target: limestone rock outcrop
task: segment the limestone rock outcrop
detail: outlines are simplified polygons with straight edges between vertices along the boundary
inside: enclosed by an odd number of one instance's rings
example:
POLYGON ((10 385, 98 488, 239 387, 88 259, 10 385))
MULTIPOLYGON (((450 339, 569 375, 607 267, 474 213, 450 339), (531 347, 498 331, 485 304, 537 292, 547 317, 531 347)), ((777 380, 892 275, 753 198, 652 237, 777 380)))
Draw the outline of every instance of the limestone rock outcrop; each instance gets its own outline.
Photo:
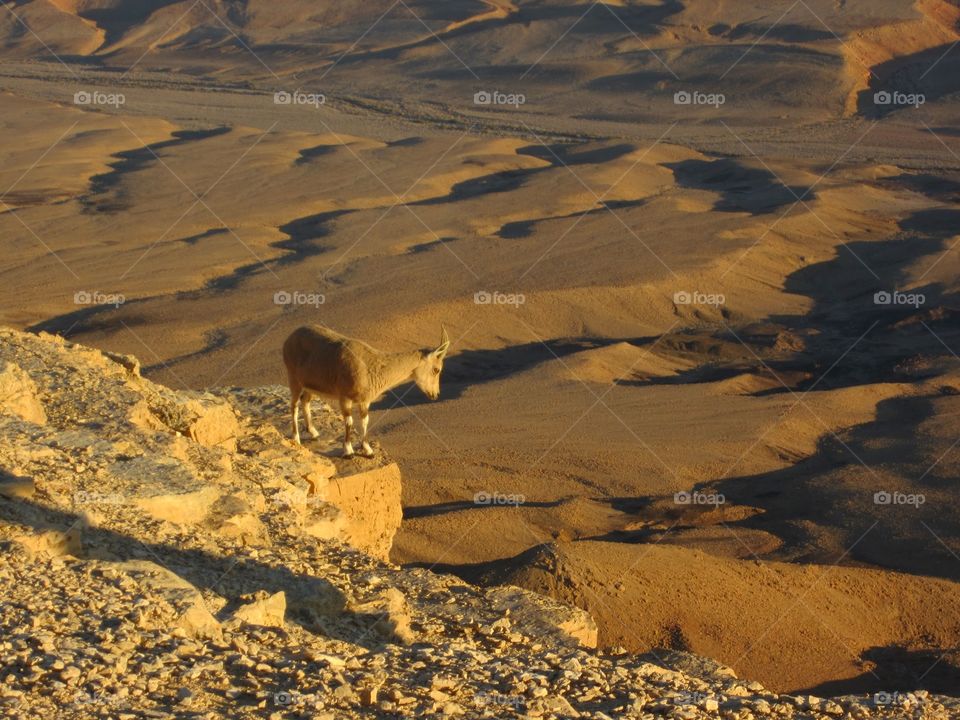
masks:
POLYGON ((12 414, 33 423, 42 424, 46 423, 46 414, 37 396, 37 388, 30 376, 17 365, 9 361, 2 361, 0 365, 0 412, 12 414))
MULTIPOLYGON (((43 490, 73 509, 98 515, 142 515, 169 525, 200 525, 249 542, 265 542, 262 514, 283 513, 291 533, 340 540, 386 560, 401 519, 399 468, 381 455, 372 460, 335 461, 314 450, 294 446, 278 428, 288 428, 284 387, 219 390, 215 392, 175 391, 140 377, 137 359, 83 348, 53 336, 36 336, 0 328, 0 429, 5 441, 0 450, 0 494, 29 493, 40 477, 43 490)), ((318 421, 330 446, 338 435, 339 415, 317 406, 318 421)))
POLYGON ((0 330, 1 387, 0 422, 0 715, 13 718, 337 718, 637 718, 924 718, 960 717, 957 700, 916 691, 880 703, 866 696, 826 699, 780 695, 736 678, 729 669, 679 652, 644 658, 615 649, 598 651, 597 627, 586 612, 514 587, 480 588, 449 575, 396 567, 385 560, 400 517, 400 471, 381 454, 371 460, 341 460, 334 452, 339 434, 339 417, 317 409, 321 438, 301 449, 286 441, 286 397, 284 388, 218 389, 208 394, 171 390, 141 378, 136 358, 102 353, 54 338, 0 330))

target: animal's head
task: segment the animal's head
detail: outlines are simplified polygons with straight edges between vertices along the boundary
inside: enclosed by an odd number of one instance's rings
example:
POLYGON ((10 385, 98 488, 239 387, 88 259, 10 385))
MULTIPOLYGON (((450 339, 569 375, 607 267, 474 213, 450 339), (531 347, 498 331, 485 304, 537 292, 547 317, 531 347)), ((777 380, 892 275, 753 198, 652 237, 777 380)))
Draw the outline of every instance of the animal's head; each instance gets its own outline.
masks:
POLYGON ((450 341, 446 330, 442 327, 441 342, 437 349, 421 351, 420 361, 414 371, 414 380, 417 386, 432 400, 438 399, 440 391, 440 376, 443 366, 443 362, 450 345, 450 341))

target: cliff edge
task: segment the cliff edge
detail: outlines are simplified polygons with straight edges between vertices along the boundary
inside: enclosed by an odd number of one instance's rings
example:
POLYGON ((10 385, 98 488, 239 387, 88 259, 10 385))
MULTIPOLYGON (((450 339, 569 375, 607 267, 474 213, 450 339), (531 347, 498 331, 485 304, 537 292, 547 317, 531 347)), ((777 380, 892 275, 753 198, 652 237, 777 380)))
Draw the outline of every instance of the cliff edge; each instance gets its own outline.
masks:
POLYGON ((597 627, 587 613, 517 587, 478 588, 455 578, 391 565, 386 559, 401 517, 399 468, 380 453, 373 460, 334 460, 323 453, 339 443, 339 417, 318 407, 319 442, 300 449, 286 439, 286 391, 278 387, 218 389, 207 393, 171 390, 140 377, 138 360, 74 345, 56 337, 0 329, 0 653, 0 714, 16 718, 344 718, 381 717, 786 718, 955 717, 954 700, 916 693, 881 704, 861 698, 826 699, 776 695, 711 661, 680 653, 645 656, 596 649, 597 627))

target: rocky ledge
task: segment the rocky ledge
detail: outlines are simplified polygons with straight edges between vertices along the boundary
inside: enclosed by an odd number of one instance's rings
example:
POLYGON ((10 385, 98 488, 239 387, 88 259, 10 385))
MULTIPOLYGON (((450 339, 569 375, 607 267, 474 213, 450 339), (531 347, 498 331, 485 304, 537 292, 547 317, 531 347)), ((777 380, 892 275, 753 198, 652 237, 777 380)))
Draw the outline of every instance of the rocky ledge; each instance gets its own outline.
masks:
POLYGON ((586 613, 514 587, 477 588, 452 577, 392 566, 386 559, 401 516, 399 469, 380 453, 371 460, 342 460, 325 454, 337 445, 339 419, 328 410, 317 412, 321 439, 301 449, 286 440, 286 393, 283 388, 221 389, 206 393, 170 390, 140 377, 138 360, 77 346, 55 337, 0 329, 0 715, 19 718, 337 718, 386 717, 779 718, 958 717, 955 700, 916 693, 885 702, 853 697, 829 699, 776 695, 713 662, 680 653, 641 657, 615 650, 597 651, 597 628, 586 613))

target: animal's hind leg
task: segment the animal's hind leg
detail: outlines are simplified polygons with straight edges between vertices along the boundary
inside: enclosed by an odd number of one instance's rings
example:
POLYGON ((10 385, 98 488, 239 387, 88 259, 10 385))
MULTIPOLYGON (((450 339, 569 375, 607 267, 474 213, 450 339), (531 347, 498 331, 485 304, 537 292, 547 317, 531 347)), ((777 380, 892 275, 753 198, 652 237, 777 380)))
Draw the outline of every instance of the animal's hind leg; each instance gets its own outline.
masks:
POLYGON ((352 457, 354 454, 354 449, 351 440, 351 433, 353 426, 352 408, 353 404, 352 400, 345 398, 340 398, 340 404, 341 412, 345 426, 344 447, 344 457, 352 457))
POLYGON ((320 435, 313 424, 311 410, 311 401, 312 397, 309 391, 303 390, 301 397, 301 402, 307 430, 311 437, 315 439, 320 435))
POLYGON ((362 454, 366 457, 373 457, 374 453, 373 449, 367 441, 367 432, 369 417, 369 403, 359 403, 360 430, 360 434, 362 446, 362 454))
POLYGON ((299 429, 299 402, 303 391, 301 387, 291 382, 291 412, 293 431, 293 439, 297 446, 301 444, 299 429))

